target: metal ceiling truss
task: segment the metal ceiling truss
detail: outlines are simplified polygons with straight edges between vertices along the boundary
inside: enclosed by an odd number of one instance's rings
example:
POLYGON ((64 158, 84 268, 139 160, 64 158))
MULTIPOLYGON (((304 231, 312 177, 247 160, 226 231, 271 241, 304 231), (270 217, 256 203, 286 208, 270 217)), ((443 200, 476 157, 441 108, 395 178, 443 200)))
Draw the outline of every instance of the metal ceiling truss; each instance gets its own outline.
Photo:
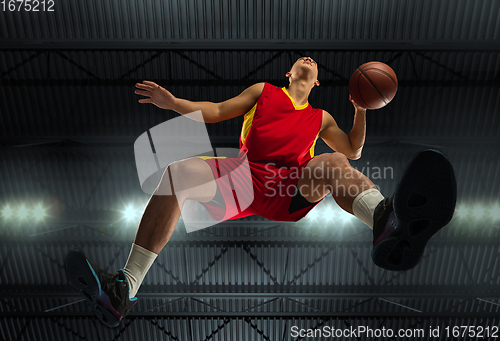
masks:
MULTIPOLYGON (((378 321, 384 318, 391 318, 401 320, 406 320, 414 318, 431 319, 439 319, 474 318, 481 319, 485 318, 492 319, 500 319, 498 312, 442 312, 444 313, 436 312, 425 313, 411 312, 406 313, 398 312, 361 312, 357 313, 347 312, 344 313, 340 312, 162 312, 138 313, 132 312, 125 320, 132 321, 139 319, 154 320, 159 318, 174 319, 207 318, 241 318, 264 319, 268 318, 293 319, 332 318, 332 316, 344 319, 357 319, 361 318, 365 319, 378 321)), ((94 313, 88 311, 84 312, 67 312, 59 313, 27 312, 0 313, 0 321, 11 318, 26 319, 26 320, 58 318, 67 319, 76 319, 95 318, 94 313)))
MULTIPOLYGON (((170 299, 185 298, 233 300, 238 299, 270 299, 281 298, 304 299, 349 299, 372 298, 377 297, 389 299, 393 298, 436 299, 476 299, 480 298, 495 304, 492 300, 500 299, 497 283, 480 284, 440 285, 435 284, 421 285, 405 285, 389 286, 382 284, 373 285, 369 284, 362 285, 348 284, 339 285, 313 284, 301 284, 291 285, 283 284, 261 285, 196 284, 192 285, 173 284, 167 285, 146 284, 142 285, 137 297, 147 299, 170 299)), ((69 285, 45 285, 17 284, 15 285, 1 285, 0 290, 0 300, 17 299, 66 299, 74 301, 81 299, 81 295, 69 285)))
MULTIPOLYGON (((274 328, 283 329, 283 341, 290 331, 287 326, 300 324, 302 328, 316 330, 328 325, 335 328, 356 328, 359 324, 379 329, 383 326, 388 328, 402 327, 401 323, 408 322, 403 326, 407 328, 424 328, 423 323, 427 321, 428 325, 444 327, 456 324, 459 317, 451 316, 430 317, 426 316, 414 317, 411 323, 400 316, 388 317, 376 317, 347 319, 350 317, 334 316, 329 316, 310 318, 296 317, 284 317, 279 319, 265 316, 252 318, 244 317, 187 317, 183 316, 170 318, 160 317, 141 317, 129 316, 117 329, 112 340, 116 341, 133 323, 142 323, 148 321, 172 340, 180 340, 182 336, 176 335, 165 327, 165 322, 172 322, 177 320, 186 321, 190 324, 195 321, 203 323, 211 323, 206 319, 211 319, 217 323, 215 329, 207 330, 205 338, 199 340, 207 341, 212 339, 233 321, 244 321, 265 340, 272 340, 258 327, 257 323, 268 323, 274 328)), ((32 325, 35 330, 40 326, 36 323, 49 320, 78 339, 84 341, 93 339, 93 331, 100 341, 99 331, 103 329, 102 325, 97 326, 94 317, 86 315, 79 318, 84 329, 83 334, 73 329, 75 325, 69 327, 63 322, 70 322, 76 318, 72 316, 64 317, 44 317, 35 322, 31 316, 24 319, 17 317, 10 318, 4 321, 11 323, 11 327, 7 329, 5 335, 14 336, 16 340, 20 340, 22 336, 32 325), (13 326, 15 322, 19 322, 24 322, 17 332, 13 326)), ((490 326, 498 324, 499 317, 486 317, 479 314, 474 314, 474 326, 490 326)), ((467 317, 466 321, 471 321, 471 317, 467 317)), ((298 341, 303 339, 302 337, 294 340, 298 341)))
POLYGON ((469 39, 445 40, 441 39, 431 40, 412 40, 406 39, 402 40, 392 39, 388 40, 362 39, 295 39, 291 40, 281 39, 207 39, 200 40, 192 39, 124 39, 118 40, 100 39, 0 39, 0 50, 92 50, 106 51, 125 50, 131 50, 135 51, 142 50, 167 51, 179 50, 184 51, 300 51, 308 50, 323 51, 406 51, 410 50, 417 51, 500 51, 500 45, 498 40, 492 39, 475 40, 469 39))
MULTIPOLYGON (((13 136, 9 137, 0 137, 0 152, 11 152, 15 151, 19 153, 28 152, 55 152, 51 154, 61 157, 68 153, 81 152, 93 153, 97 156, 106 152, 121 153, 125 157, 133 157, 133 147, 136 137, 129 137, 104 138, 99 136, 80 138, 62 137, 59 141, 57 137, 49 139, 45 137, 21 136, 13 136), (74 145, 58 143, 63 141, 72 142, 74 145), (27 144, 19 145, 23 141, 31 141, 27 144), (86 141, 84 144, 78 141, 86 141)), ((494 136, 490 137, 455 137, 427 136, 423 138, 404 136, 367 137, 363 150, 373 152, 416 152, 425 147, 439 148, 446 151, 460 150, 465 151, 477 150, 495 152, 500 151, 500 139, 494 136)), ((237 148, 239 136, 210 136, 211 144, 217 148, 222 146, 237 148)), ((318 141, 316 148, 316 154, 332 152, 330 148, 322 141, 318 141)), ((103 167, 103 171, 108 167, 103 167)))
MULTIPOLYGON (((165 54, 168 60, 172 60, 172 54, 178 55, 188 63, 195 66, 210 75, 210 79, 157 79, 157 82, 170 86, 189 86, 196 87, 208 85, 224 87, 249 86, 255 83, 250 77, 283 55, 286 50, 269 50, 273 55, 243 76, 233 79, 225 79, 197 61, 186 55, 184 51, 174 50, 146 50, 149 56, 116 79, 104 79, 96 75, 86 67, 77 63, 65 54, 73 50, 65 50, 49 49, 43 52, 50 56, 53 52, 89 77, 86 79, 55 79, 49 76, 44 79, 12 79, 8 77, 11 72, 29 63, 44 54, 39 52, 12 66, 0 73, 0 86, 49 86, 53 87, 84 86, 119 86, 128 87, 137 81, 135 77, 130 78, 132 74, 161 56, 165 54)), ((386 63, 391 64, 397 59, 404 57, 408 58, 409 64, 413 67, 415 79, 398 79, 398 87, 416 86, 421 87, 451 87, 455 86, 468 87, 500 87, 500 80, 494 78, 487 80, 472 80, 458 72, 427 55, 428 50, 422 49, 394 50, 382 48, 376 51, 392 53, 392 58, 386 63), (415 68, 415 57, 421 58, 455 76, 448 80, 422 79, 415 68)), ((320 82, 324 86, 333 86, 344 87, 348 85, 349 80, 338 72, 319 64, 320 69, 331 75, 333 79, 325 79, 320 82)), ((312 53, 321 52, 321 49, 304 49, 292 50, 294 55, 298 57, 312 53)), ((209 49, 206 53, 217 53, 225 50, 209 49)), ((121 49, 120 52, 135 52, 135 49, 121 49)), ((497 50, 493 49, 490 51, 500 51, 500 44, 493 44, 490 46, 498 46, 497 50)), ((281 82, 281 79, 268 79, 269 82, 281 82)), ((0 49, 0 53, 4 51, 13 51, 6 49, 0 49)), ((480 52, 482 50, 466 49, 472 51, 480 52)), ((287 56, 293 61, 290 52, 287 56)), ((78 51, 89 51, 83 48, 78 51)), ((94 52, 99 53, 100 49, 94 52)))
MULTIPOLYGON (((90 86, 107 87, 125 87, 129 88, 137 82, 137 77, 129 80, 93 80, 71 79, 0 79, 0 86, 19 87, 37 86, 40 87, 86 87, 90 86)), ((493 88, 500 87, 500 80, 496 79, 488 80, 403 80, 398 80, 398 88, 409 87, 462 87, 485 88, 493 88)), ((154 80, 161 85, 172 87, 198 87, 202 86, 223 87, 248 87, 255 84, 256 80, 213 80, 209 79, 191 80, 177 80, 165 79, 160 76, 154 80)), ((349 85, 345 79, 331 80, 326 79, 321 81, 322 87, 339 87, 343 88, 349 85)), ((278 84, 283 82, 283 78, 275 79, 270 78, 265 81, 274 84, 278 84)))
MULTIPOLYGON (((193 299, 218 311, 188 312, 153 312, 149 310, 141 312, 134 312, 128 316, 117 331, 113 340, 117 340, 135 321, 148 321, 173 340, 180 340, 177 336, 163 326, 162 322, 166 319, 185 320, 190 324, 197 319, 223 319, 223 322, 209 333, 204 340, 209 340, 222 330, 234 320, 242 320, 266 340, 271 340, 252 320, 258 321, 268 319, 280 319, 280 323, 284 323, 284 335, 286 335, 286 328, 290 320, 305 319, 305 323, 311 319, 322 319, 311 329, 317 329, 334 320, 350 328, 352 324, 349 319, 357 320, 361 319, 376 323, 380 321, 378 328, 380 328, 389 321, 398 321, 412 319, 417 320, 410 327, 414 327, 429 319, 433 325, 450 323, 454 320, 459 319, 470 318, 470 312, 453 312, 452 310, 474 298, 467 299, 441 313, 426 313, 398 303, 391 300, 384 299, 379 297, 378 299, 409 309, 404 312, 350 312, 351 309, 370 302, 373 298, 367 299, 361 302, 352 304, 344 310, 334 312, 321 310, 306 304, 300 304, 316 311, 313 312, 291 312, 273 311, 255 312, 249 311, 275 301, 277 298, 265 301, 241 311, 225 311, 212 305, 193 298, 193 299)), ((0 313, 0 321, 13 321, 20 318, 25 323, 17 335, 18 340, 31 325, 33 320, 43 321, 48 319, 80 339, 87 340, 86 336, 82 335, 61 321, 76 319, 80 321, 90 320, 96 328, 94 315, 89 312, 55 312, 51 309, 44 312, 28 312, 22 311, 10 305, 16 311, 5 313, 0 313)), ((490 324, 498 321, 498 313, 484 309, 480 312, 474 311, 475 322, 490 324)), ((281 297, 295 302, 300 303, 287 297, 281 297)), ((489 303, 496 303, 482 300, 489 303)))
MULTIPOLYGON (((348 248, 359 247, 372 248, 371 239, 363 236, 359 237, 359 233, 336 240, 330 240, 331 236, 322 236, 314 237, 301 235, 297 236, 219 236, 211 237, 191 236, 187 237, 177 236, 173 237, 167 244, 173 247, 186 246, 231 248, 268 247, 281 247, 292 248, 296 247, 325 248, 331 250, 342 247, 348 248)), ((104 236, 73 236, 69 235, 57 236, 30 236, 26 235, 15 237, 5 236, 0 242, 0 246, 7 248, 31 248, 39 245, 64 248, 68 245, 77 245, 82 248, 92 246, 97 244, 109 247, 112 246, 126 249, 130 247, 132 240, 110 235, 104 236)), ((500 241, 495 239, 500 236, 500 232, 486 238, 465 235, 452 237, 435 236, 428 244, 432 249, 435 244, 442 248, 453 248, 460 249, 466 246, 473 248, 485 250, 500 250, 500 241)), ((239 224, 228 222, 223 226, 230 227, 261 225, 260 221, 240 221, 239 224)), ((273 223, 267 220, 267 224, 273 223)), ((222 254, 227 251, 222 250, 222 254)), ((491 266, 487 269, 492 270, 491 266)))

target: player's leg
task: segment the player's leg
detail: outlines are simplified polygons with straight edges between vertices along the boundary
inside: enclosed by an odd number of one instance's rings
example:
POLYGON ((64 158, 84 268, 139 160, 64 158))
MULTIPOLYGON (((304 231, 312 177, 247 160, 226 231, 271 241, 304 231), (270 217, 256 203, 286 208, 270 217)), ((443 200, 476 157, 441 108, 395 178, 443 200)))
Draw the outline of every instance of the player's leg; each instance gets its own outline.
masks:
POLYGON ((174 163, 168 166, 159 184, 148 203, 142 217, 126 264, 123 270, 119 270, 112 275, 102 270, 82 253, 78 251, 71 251, 66 258, 66 271, 71 283, 81 292, 90 304, 97 316, 102 322, 111 327, 117 326, 122 318, 128 314, 136 302, 135 295, 144 277, 158 254, 170 238, 177 224, 185 200, 190 199, 208 203, 217 193, 217 187, 213 173, 209 165, 201 159, 193 158, 174 163), (175 181, 172 186, 170 178, 175 181))
POLYGON ((338 153, 320 155, 309 162, 298 183, 299 190, 304 198, 310 202, 316 202, 330 192, 339 205, 345 210, 355 215, 374 230, 372 258, 377 265, 389 270, 401 271, 410 269, 417 265, 421 258, 428 240, 451 220, 456 202, 456 182, 452 165, 444 155, 435 150, 427 150, 417 154, 407 167, 396 188, 394 195, 385 199, 374 187, 370 180, 349 165, 347 159, 338 153))
POLYGON ((345 155, 340 153, 326 153, 314 157, 308 164, 303 171, 297 185, 302 196, 309 202, 313 203, 318 201, 330 193, 340 207, 344 210, 356 216, 371 228, 373 228, 373 213, 376 207, 384 198, 370 179, 360 172, 351 166, 345 155))
POLYGON ((146 274, 157 256, 169 240, 179 220, 185 200, 189 199, 204 203, 213 199, 216 193, 217 187, 213 173, 209 165, 200 158, 190 158, 170 164, 166 169, 159 184, 150 199, 141 218, 130 254, 124 269, 130 288, 130 298, 135 296, 146 274))
POLYGON ((202 202, 208 202, 213 199, 216 193, 217 187, 213 173, 210 167, 206 162, 199 158, 192 158, 172 163, 168 166, 157 188, 151 197, 140 220, 134 243, 154 253, 158 254, 166 244, 170 238, 178 222, 184 202, 188 199, 195 200, 202 202), (175 195, 167 195, 171 193, 175 193, 175 195))

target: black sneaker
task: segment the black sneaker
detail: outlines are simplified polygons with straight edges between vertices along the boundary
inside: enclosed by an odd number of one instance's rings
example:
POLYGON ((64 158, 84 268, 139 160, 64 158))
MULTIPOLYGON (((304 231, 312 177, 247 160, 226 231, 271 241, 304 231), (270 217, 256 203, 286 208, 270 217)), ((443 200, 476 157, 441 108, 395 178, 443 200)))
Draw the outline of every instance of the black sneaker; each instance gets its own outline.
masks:
POLYGON ((112 275, 102 270, 81 252, 76 250, 69 252, 66 258, 66 270, 67 276, 72 285, 83 295, 92 308, 99 320, 109 327, 114 327, 118 326, 121 320, 128 315, 132 308, 137 303, 137 298, 129 299, 129 286, 125 274, 123 270, 119 270, 112 275))
POLYGON ((390 198, 386 198, 379 203, 375 209, 374 213, 373 236, 373 244, 374 246, 379 243, 383 239, 385 239, 393 234, 396 227, 393 210, 393 204, 394 194, 390 198), (388 218, 391 217, 391 220, 388 218))
POLYGON ((376 207, 374 214, 373 242, 374 246, 371 255, 375 264, 387 270, 400 271, 405 271, 413 268, 420 262, 426 245, 429 239, 452 219, 455 207, 457 195, 457 185, 452 165, 442 153, 434 150, 426 150, 417 154, 407 167, 397 187, 393 197, 385 199, 376 207))

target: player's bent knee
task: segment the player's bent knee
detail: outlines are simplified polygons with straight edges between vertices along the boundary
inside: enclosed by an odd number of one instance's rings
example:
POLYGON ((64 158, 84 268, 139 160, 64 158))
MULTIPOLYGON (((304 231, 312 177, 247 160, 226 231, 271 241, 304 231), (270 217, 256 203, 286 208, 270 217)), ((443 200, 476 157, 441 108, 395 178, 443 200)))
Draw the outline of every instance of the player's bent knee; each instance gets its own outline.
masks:
POLYGON ((182 161, 177 161, 172 163, 167 166, 167 171, 170 177, 179 178, 183 177, 183 175, 189 173, 190 169, 188 168, 190 168, 189 164, 186 164, 185 160, 180 160, 182 161))
POLYGON ((191 158, 178 161, 172 163, 167 167, 173 179, 178 179, 184 181, 193 180, 197 178, 201 180, 211 180, 213 177, 210 167, 202 159, 196 158, 191 158))
POLYGON ((320 167, 324 174, 330 175, 339 175, 344 172, 344 170, 350 166, 349 162, 347 158, 344 154, 336 152, 335 153, 324 154, 322 161, 318 166, 320 167))
POLYGON ((333 179, 340 179, 345 176, 346 172, 350 172, 351 166, 347 158, 344 154, 336 152, 337 153, 326 154, 321 164, 322 168, 322 173, 326 175, 324 178, 325 184, 329 184, 333 179))
POLYGON ((337 152, 329 154, 326 160, 330 167, 331 166, 336 166, 338 167, 350 165, 348 159, 344 154, 337 152))
POLYGON ((167 168, 168 178, 172 183, 174 192, 177 196, 181 195, 183 198, 204 201, 210 200, 215 195, 216 187, 215 178, 210 167, 206 162, 199 158, 191 158, 171 163, 167 168))

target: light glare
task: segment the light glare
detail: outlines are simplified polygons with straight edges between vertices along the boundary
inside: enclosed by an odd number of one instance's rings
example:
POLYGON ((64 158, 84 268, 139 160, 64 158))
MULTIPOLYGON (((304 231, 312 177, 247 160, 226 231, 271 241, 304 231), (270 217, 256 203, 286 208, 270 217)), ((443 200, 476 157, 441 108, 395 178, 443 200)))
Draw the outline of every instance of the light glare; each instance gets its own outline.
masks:
POLYGON ((33 211, 33 215, 35 220, 42 220, 46 215, 45 210, 41 205, 37 205, 34 209, 33 211))
POLYGON ((10 207, 11 206, 7 205, 3 208, 2 213, 2 215, 4 219, 9 219, 13 216, 14 212, 13 211, 10 207))
POLYGON ((353 220, 354 216, 347 212, 341 209, 338 209, 337 211, 337 215, 340 222, 345 225, 345 224, 349 223, 353 220))
POLYGON ((486 210, 483 204, 476 204, 473 208, 472 212, 474 216, 474 219, 480 220, 485 218, 486 214, 486 210))
POLYGON ((493 222, 497 222, 500 221, 500 206, 497 202, 496 204, 492 205, 490 209, 490 216, 493 222))
POLYGON ((318 221, 322 214, 321 209, 321 208, 317 206, 311 210, 307 215, 307 218, 312 221, 318 221))
POLYGON ((465 219, 467 215, 467 211, 465 205, 457 205, 455 210, 454 217, 456 217, 458 219, 465 219))
POLYGON ((131 206, 133 205, 128 205, 124 211, 123 212, 124 219, 127 221, 131 221, 135 219, 137 214, 136 210, 131 206))
POLYGON ((22 205, 18 208, 17 213, 17 217, 22 220, 26 219, 28 216, 28 211, 24 205, 22 205))
POLYGON ((325 205, 320 208, 321 210, 320 215, 322 218, 323 222, 328 223, 330 223, 334 221, 335 219, 337 209, 336 211, 333 206, 330 203, 325 205))

